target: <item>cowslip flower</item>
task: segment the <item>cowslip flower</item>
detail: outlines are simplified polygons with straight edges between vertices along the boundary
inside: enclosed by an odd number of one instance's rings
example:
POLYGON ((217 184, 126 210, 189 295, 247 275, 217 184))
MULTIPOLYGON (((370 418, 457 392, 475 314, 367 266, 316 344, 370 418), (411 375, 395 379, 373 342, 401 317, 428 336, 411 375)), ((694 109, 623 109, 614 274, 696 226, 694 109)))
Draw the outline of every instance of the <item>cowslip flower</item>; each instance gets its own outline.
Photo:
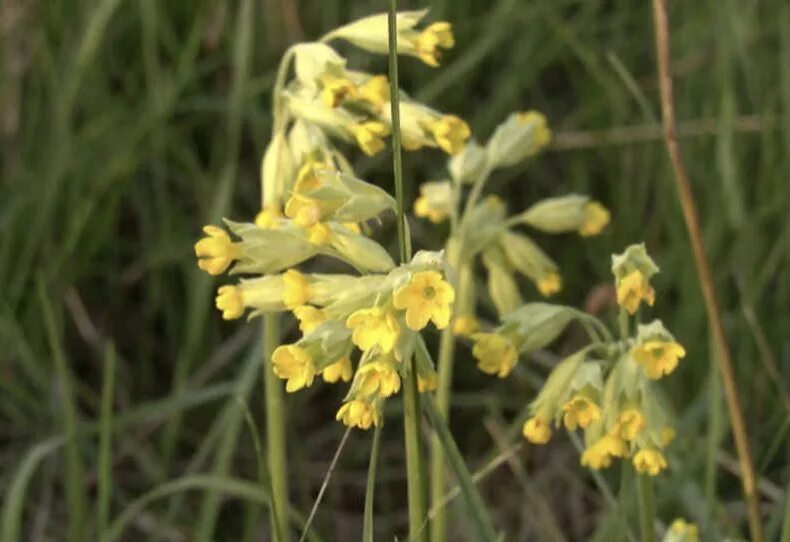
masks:
POLYGON ((322 217, 322 210, 319 202, 314 199, 299 193, 293 193, 286 203, 285 208, 285 215, 293 220, 298 225, 304 228, 308 228, 318 223, 322 217))
POLYGON ((583 429, 588 427, 593 422, 600 420, 601 416, 601 409, 592 399, 584 395, 578 394, 573 396, 570 400, 563 405, 563 422, 568 430, 574 430, 578 427, 583 429))
POLYGON ((207 225, 202 229, 207 236, 199 240, 194 246, 195 253, 198 258, 198 267, 211 275, 218 275, 224 272, 234 260, 238 259, 241 253, 240 245, 231 241, 230 237, 224 229, 211 225, 207 225))
POLYGON ((272 368, 275 375, 280 378, 286 380, 286 391, 290 393, 311 385, 314 379, 316 371, 311 356, 305 349, 297 345, 281 345, 275 349, 272 355, 272 368))
POLYGON ((239 318, 244 313, 244 302, 240 287, 229 285, 219 287, 215 302, 216 306, 222 313, 223 319, 228 320, 239 318))
POLYGON ((640 270, 634 270, 617 283, 617 302, 631 314, 635 314, 640 304, 643 300, 648 306, 653 306, 655 299, 655 291, 650 285, 648 278, 640 270))
POLYGON ((360 309, 351 314, 346 321, 346 326, 352 330, 352 340, 361 350, 366 351, 378 345, 382 353, 388 353, 392 351, 399 334, 399 325, 393 315, 379 307, 373 307, 366 309, 360 309))
POLYGON ((250 279, 243 279, 236 285, 224 285, 219 287, 215 300, 215 305, 222 313, 223 319, 228 320, 239 318, 247 307, 268 312, 280 311, 285 309, 282 299, 282 293, 284 286, 283 276, 277 275, 269 275, 250 279))
POLYGON ((466 140, 471 136, 471 131, 467 123, 459 117, 454 115, 445 115, 427 124, 428 129, 432 135, 437 145, 449 155, 454 155, 460 152, 464 147, 466 140))
POLYGON ((388 397, 398 392, 401 386, 401 380, 397 371, 390 360, 375 360, 365 364, 358 369, 357 374, 359 381, 358 393, 365 397, 377 396, 383 398, 388 397))
POLYGON ((282 294, 282 300, 286 307, 293 309, 308 303, 310 297, 309 284, 305 277, 298 271, 294 269, 289 269, 283 274, 284 288, 282 294))
POLYGON ((610 212, 601 203, 592 201, 585 204, 584 209, 584 221, 578 231, 581 236, 585 237, 598 235, 610 221, 610 212))
POLYGON ((420 196, 414 201, 414 212, 416 216, 427 219, 436 224, 443 222, 450 216, 454 204, 452 184, 448 181, 439 181, 435 182, 427 182, 420 185, 420 196))
POLYGON ((460 315, 455 317, 452 330, 455 335, 465 337, 471 336, 479 330, 479 323, 475 316, 471 315, 460 315))
POLYGON ((642 473, 646 473, 651 476, 655 476, 668 466, 666 460, 663 455, 658 449, 646 448, 638 451, 633 458, 633 463, 637 472, 642 473))
POLYGON ((337 107, 340 103, 346 99, 354 99, 357 95, 357 90, 354 84, 349 80, 343 77, 339 77, 330 73, 325 73, 318 77, 322 86, 321 97, 326 106, 332 108, 337 107))
POLYGON ((699 538, 698 528, 694 523, 688 522, 681 518, 678 518, 673 521, 664 538, 664 542, 698 542, 699 538))
POLYGON ((585 450, 581 457, 581 465, 588 467, 594 470, 599 470, 607 467, 611 465, 612 457, 622 457, 626 456, 628 452, 626 444, 621 438, 613 435, 605 435, 585 450))
POLYGON ((327 320, 324 314, 319 308, 308 305, 303 305, 293 309, 293 313, 299 322, 299 327, 303 334, 308 333, 327 320))
POLYGON ((356 427, 364 430, 368 429, 373 425, 377 426, 381 424, 381 415, 376 405, 366 401, 357 399, 353 399, 343 404, 337 412, 336 419, 341 422, 350 427, 356 427))
POLYGON ((433 67, 438 67, 441 56, 441 49, 451 49, 455 44, 451 23, 444 21, 440 21, 430 25, 417 35, 414 44, 417 56, 425 63, 433 67))
POLYGON ((255 216, 254 222, 257 226, 263 229, 274 229, 280 226, 283 216, 279 209, 273 206, 268 206, 262 210, 255 216))
POLYGON ((682 345, 676 342, 659 339, 654 340, 648 340, 634 347, 631 352, 631 356, 642 366, 649 379, 658 379, 673 372, 677 366, 680 358, 685 356, 686 352, 682 345))
POLYGON ((369 78, 362 84, 357 87, 357 98, 366 103, 376 112, 380 112, 384 106, 390 99, 390 94, 389 81, 387 77, 383 75, 378 75, 369 78))
POLYGON ((421 271, 413 274, 408 284, 400 288, 394 293, 393 300, 394 307, 406 311, 405 320, 408 327, 414 331, 418 331, 425 327, 430 319, 440 330, 448 326, 451 314, 451 305, 456 297, 453 287, 443 279, 441 274, 435 271, 421 271))
POLYGON ((478 367, 482 372, 492 375, 496 375, 500 378, 504 378, 511 372, 517 361, 517 353, 516 348, 512 341, 506 336, 496 333, 477 333, 472 336, 475 342, 473 349, 473 355, 478 361, 478 367))
POLYGON ((536 286, 539 292, 545 297, 549 297, 558 292, 562 289, 562 280, 559 274, 560 273, 552 272, 544 275, 536 281, 536 286))
POLYGON ((534 444, 546 444, 550 439, 552 432, 548 422, 541 416, 534 416, 526 421, 522 429, 523 436, 530 442, 534 444))
POLYGON ((329 242, 332 234, 330 228, 324 223, 318 223, 308 228, 308 241, 315 245, 323 245, 329 242))
POLYGON ((352 367, 350 359, 346 356, 324 368, 322 372, 322 377, 325 382, 330 383, 334 383, 340 380, 344 382, 350 382, 352 375, 352 367))
POLYGON ((646 426, 646 422, 642 413, 637 408, 630 408, 622 411, 618 416, 617 421, 611 431, 614 434, 627 441, 632 441, 636 439, 639 434, 646 426))
POLYGON ((385 146, 383 138, 389 135, 390 131, 389 127, 384 123, 376 121, 368 121, 355 124, 350 124, 348 128, 362 151, 368 156, 372 156, 383 150, 385 146))

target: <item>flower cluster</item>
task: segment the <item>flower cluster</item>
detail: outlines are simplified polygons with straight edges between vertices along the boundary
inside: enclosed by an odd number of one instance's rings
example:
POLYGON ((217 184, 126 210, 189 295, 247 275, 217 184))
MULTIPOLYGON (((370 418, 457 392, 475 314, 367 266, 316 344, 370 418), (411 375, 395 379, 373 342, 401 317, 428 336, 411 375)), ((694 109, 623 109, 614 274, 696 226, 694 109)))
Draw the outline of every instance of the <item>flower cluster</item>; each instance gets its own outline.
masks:
MULTIPOLYGON (((593 317, 566 307, 548 306, 537 307, 526 305, 504 319, 499 334, 518 346, 526 338, 543 346, 555 339, 573 318, 585 321, 590 332, 592 343, 558 363, 530 407, 531 416, 523 426, 523 436, 534 444, 545 444, 550 438, 554 426, 564 425, 568 431, 584 430, 586 448, 581 457, 581 465, 597 470, 610 466, 614 458, 629 458, 638 472, 655 476, 668 466, 662 450, 674 439, 674 431, 669 424, 669 418, 654 388, 654 381, 672 373, 686 352, 659 320, 637 325, 634 334, 613 340, 605 326, 593 317)), ((642 302, 652 306, 655 293, 649 279, 659 270, 642 245, 632 245, 622 254, 613 256, 612 271, 616 280, 617 296, 626 323, 629 314, 635 313, 642 302)))

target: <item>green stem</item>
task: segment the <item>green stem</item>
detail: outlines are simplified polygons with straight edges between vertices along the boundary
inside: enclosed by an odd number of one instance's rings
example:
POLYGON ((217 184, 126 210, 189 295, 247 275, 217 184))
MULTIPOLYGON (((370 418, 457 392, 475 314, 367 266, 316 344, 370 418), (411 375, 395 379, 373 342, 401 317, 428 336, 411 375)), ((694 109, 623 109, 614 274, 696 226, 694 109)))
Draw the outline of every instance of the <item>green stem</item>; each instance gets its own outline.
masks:
POLYGON ((640 516, 641 536, 642 542, 654 542, 655 538, 655 516, 652 480, 647 474, 639 474, 637 478, 637 487, 640 506, 640 516))
POLYGON ((619 313, 619 325, 620 339, 624 341, 628 338, 629 334, 629 316, 626 310, 621 307, 619 313))
POLYGON ((267 447, 268 463, 272 495, 271 518, 273 537, 277 542, 288 542, 290 538, 290 532, 284 519, 288 513, 288 489, 283 398, 281 383, 271 369, 271 356, 279 341, 279 323, 278 316, 266 314, 263 318, 264 352, 263 365, 263 379, 265 403, 264 410, 266 421, 267 447))
POLYGON ((367 479, 364 508, 363 538, 363 542, 374 542, 373 510, 374 506, 375 487, 381 432, 381 426, 375 426, 367 479))

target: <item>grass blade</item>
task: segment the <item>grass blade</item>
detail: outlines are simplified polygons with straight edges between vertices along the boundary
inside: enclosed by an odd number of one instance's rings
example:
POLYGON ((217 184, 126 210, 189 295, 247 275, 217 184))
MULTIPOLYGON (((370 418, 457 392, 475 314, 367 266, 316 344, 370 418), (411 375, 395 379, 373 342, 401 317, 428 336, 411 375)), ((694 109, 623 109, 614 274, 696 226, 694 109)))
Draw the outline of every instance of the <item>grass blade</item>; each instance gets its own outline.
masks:
POLYGON ((108 345, 105 354, 104 359, 100 422, 99 442, 97 506, 97 533, 100 537, 106 530, 109 517, 112 482, 112 435, 113 411, 115 380, 116 352, 113 345, 108 345))

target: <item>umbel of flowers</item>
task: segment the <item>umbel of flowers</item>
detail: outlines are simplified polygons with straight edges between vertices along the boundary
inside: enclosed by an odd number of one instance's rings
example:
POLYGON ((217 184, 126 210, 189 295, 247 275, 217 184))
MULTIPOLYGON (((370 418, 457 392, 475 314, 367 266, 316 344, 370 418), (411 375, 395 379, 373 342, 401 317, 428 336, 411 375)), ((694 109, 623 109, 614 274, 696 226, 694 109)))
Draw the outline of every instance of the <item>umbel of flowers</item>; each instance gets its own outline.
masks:
MULTIPOLYGON (((632 334, 614 340, 604 324, 593 317, 573 308, 532 302, 501 318, 503 323, 490 333, 480 334, 473 352, 483 370, 508 373, 520 354, 548 346, 572 320, 581 320, 590 335, 591 343, 559 362, 553 369, 535 400, 530 405, 531 416, 523 426, 523 437, 535 444, 546 444, 555 428, 563 426, 569 431, 583 430, 586 447, 581 457, 581 465, 597 470, 610 466, 615 458, 628 458, 638 472, 655 476, 668 466, 663 449, 675 438, 668 416, 656 390, 657 381, 672 373, 685 355, 685 350, 659 320, 637 324, 632 334)), ((624 253, 613 257, 612 271, 615 278, 617 298, 625 317, 635 314, 642 303, 653 305, 655 295, 649 279, 659 270, 642 245, 629 246, 624 253)))

